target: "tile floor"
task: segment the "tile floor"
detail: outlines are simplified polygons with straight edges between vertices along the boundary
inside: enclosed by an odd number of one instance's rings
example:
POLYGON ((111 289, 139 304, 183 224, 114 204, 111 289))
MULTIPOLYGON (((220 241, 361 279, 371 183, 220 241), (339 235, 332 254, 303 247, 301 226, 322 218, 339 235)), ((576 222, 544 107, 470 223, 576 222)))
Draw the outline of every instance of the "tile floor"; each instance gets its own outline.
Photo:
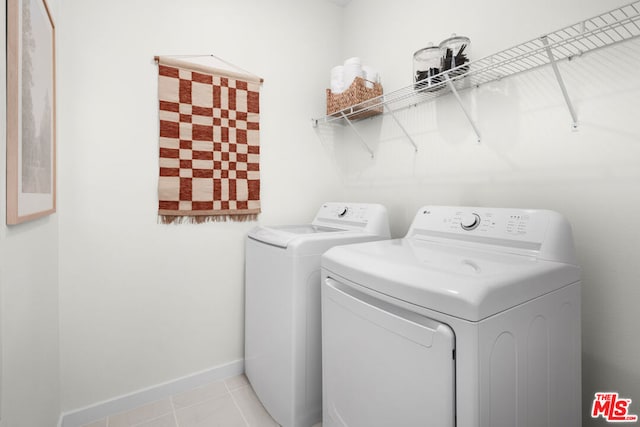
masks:
MULTIPOLYGON (((91 423, 83 427, 278 427, 279 425, 271 418, 258 399, 244 375, 240 375, 205 385, 180 394, 121 413, 111 415, 107 418, 91 423)), ((321 427, 320 423, 313 427, 321 427)))

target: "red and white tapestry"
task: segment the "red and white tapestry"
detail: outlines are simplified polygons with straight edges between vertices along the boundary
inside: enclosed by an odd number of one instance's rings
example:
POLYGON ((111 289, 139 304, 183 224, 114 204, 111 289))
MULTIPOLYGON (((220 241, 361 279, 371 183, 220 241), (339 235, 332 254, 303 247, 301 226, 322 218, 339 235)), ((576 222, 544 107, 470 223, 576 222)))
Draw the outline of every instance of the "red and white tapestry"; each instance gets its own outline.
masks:
POLYGON ((257 77, 230 72, 171 58, 158 57, 159 128, 159 217, 162 223, 183 222, 197 223, 230 219, 237 221, 254 220, 260 212, 259 131, 259 93, 261 80, 257 77))

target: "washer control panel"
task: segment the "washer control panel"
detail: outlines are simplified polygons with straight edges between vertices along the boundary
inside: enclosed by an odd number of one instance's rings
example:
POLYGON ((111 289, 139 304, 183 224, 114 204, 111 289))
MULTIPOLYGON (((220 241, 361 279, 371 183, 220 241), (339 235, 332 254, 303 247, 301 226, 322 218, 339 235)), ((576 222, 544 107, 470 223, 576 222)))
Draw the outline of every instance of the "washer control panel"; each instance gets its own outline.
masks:
POLYGON ((316 216, 316 219, 323 219, 325 220, 330 219, 335 220, 356 221, 366 223, 369 221, 374 209, 367 205, 357 204, 325 203, 320 209, 316 216))
POLYGON ((361 230, 371 232, 378 234, 389 235, 388 226, 388 218, 386 208, 378 204, 356 203, 327 202, 322 205, 317 213, 312 225, 320 225, 351 230, 361 230))

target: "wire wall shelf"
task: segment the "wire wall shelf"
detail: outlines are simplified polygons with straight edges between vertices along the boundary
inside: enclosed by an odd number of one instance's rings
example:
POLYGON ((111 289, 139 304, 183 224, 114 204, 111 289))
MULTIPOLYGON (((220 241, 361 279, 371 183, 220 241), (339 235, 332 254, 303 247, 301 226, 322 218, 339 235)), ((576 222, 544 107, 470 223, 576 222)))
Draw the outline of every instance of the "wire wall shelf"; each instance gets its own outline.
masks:
POLYGON ((480 134, 457 92, 469 87, 475 87, 548 65, 552 66, 572 119, 572 127, 577 129, 577 118, 557 65, 557 61, 568 60, 591 51, 636 38, 640 35, 640 1, 635 1, 626 5, 491 55, 459 66, 395 91, 390 92, 344 109, 334 114, 312 119, 313 126, 334 123, 348 123, 362 140, 369 152, 374 155, 352 123, 357 117, 366 116, 365 112, 377 109, 389 114, 400 127, 417 151, 417 146, 411 137, 394 115, 395 111, 426 102, 449 93, 453 93, 474 130, 480 143, 480 134))

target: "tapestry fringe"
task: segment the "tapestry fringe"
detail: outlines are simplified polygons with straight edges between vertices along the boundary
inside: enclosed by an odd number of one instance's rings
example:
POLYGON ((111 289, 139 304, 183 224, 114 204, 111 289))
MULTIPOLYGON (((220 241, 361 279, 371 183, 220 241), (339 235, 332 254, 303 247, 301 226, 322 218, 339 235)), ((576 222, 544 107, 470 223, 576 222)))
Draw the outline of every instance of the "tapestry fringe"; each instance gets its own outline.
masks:
POLYGON ((241 214, 237 215, 229 214, 224 215, 196 215, 192 216, 186 215, 158 215, 158 222, 162 224, 199 224, 213 222, 225 222, 229 220, 236 222, 242 222, 257 221, 258 217, 258 214, 241 214))

